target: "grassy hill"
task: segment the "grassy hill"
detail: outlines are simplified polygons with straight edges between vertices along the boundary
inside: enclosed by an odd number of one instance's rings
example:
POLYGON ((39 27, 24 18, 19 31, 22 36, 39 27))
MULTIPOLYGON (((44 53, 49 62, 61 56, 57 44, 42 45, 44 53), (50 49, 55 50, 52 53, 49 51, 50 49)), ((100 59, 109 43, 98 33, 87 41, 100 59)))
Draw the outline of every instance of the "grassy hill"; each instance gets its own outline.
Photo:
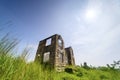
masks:
POLYGON ((72 67, 73 71, 73 73, 65 72, 57 72, 53 70, 45 69, 40 65, 33 62, 28 64, 25 61, 18 57, 19 58, 15 58, 9 55, 5 56, 0 56, 0 80, 120 80, 120 71, 115 69, 110 69, 106 67, 96 68, 86 69, 78 66, 74 67, 72 67))
POLYGON ((10 40, 6 37, 5 37, 0 40, 0 80, 120 80, 120 70, 108 67, 96 67, 98 68, 92 67, 82 67, 78 66, 72 67, 67 67, 68 70, 63 72, 57 72, 53 70, 47 69, 46 69, 41 65, 33 62, 29 63, 26 63, 24 59, 24 58, 26 54, 25 50, 24 52, 21 56, 17 57, 14 57, 13 53, 15 53, 14 50, 15 47, 17 43, 15 40, 10 40), (69 70, 69 69, 73 71, 72 72, 70 71, 69 70))

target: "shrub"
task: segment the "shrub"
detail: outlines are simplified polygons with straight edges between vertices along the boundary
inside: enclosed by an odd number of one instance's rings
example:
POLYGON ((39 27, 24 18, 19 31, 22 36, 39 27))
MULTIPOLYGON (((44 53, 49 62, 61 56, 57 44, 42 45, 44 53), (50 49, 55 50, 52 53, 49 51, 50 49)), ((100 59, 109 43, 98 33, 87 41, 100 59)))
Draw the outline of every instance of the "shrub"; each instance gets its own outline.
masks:
POLYGON ((80 71, 77 75, 78 77, 82 77, 83 75, 82 71, 81 73, 80 71))
POLYGON ((108 77, 104 75, 100 75, 100 79, 102 80, 106 79, 110 79, 108 77))
POLYGON ((73 73, 73 69, 71 68, 65 68, 65 72, 69 73, 73 73))

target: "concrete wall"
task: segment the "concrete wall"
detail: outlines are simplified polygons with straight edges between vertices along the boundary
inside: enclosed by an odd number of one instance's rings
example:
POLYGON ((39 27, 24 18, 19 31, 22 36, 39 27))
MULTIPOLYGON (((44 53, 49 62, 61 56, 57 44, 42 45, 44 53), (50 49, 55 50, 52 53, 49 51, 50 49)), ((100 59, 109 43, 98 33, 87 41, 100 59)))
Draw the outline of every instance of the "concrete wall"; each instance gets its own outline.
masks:
POLYGON ((57 34, 54 35, 49 37, 45 39, 40 41, 37 51, 35 59, 35 61, 39 62, 41 64, 45 64, 49 66, 50 66, 51 69, 55 69, 59 71, 59 70, 63 70, 66 65, 75 65, 74 57, 72 48, 71 47, 67 48, 64 48, 64 42, 61 36, 57 34))

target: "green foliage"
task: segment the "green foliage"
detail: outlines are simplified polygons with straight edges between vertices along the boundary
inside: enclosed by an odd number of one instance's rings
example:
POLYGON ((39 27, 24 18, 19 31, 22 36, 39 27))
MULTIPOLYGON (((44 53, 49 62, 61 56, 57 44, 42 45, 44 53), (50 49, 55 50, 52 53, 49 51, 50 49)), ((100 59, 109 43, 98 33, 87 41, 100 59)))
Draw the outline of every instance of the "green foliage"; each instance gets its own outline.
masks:
POLYGON ((73 73, 73 69, 71 68, 65 68, 65 72, 69 73, 73 73))
POLYGON ((87 64, 87 62, 84 62, 84 65, 82 67, 86 69, 90 69, 90 68, 87 64))
POLYGON ((0 55, 5 55, 12 51, 18 43, 19 42, 15 39, 10 39, 8 35, 10 34, 6 34, 3 38, 0 39, 0 55))
MULTIPOLYGON (((0 80, 119 80, 120 78, 120 71, 118 70, 109 69, 108 67, 91 68, 89 66, 89 70, 87 64, 84 64, 84 67, 76 66, 72 67, 72 66, 67 67, 65 70, 65 72, 57 72, 48 68, 47 69, 42 66, 39 64, 34 62, 28 63, 25 62, 25 58, 28 52, 25 48, 24 52, 20 55, 22 56, 17 57, 13 57, 13 51, 17 43, 13 40, 10 40, 6 37, 5 37, 0 40, 0 80)), ((47 66, 47 63, 46 64, 47 66)))
POLYGON ((113 64, 107 64, 107 67, 111 69, 115 69, 113 70, 118 69, 120 69, 120 60, 116 61, 113 61, 113 64))
POLYGON ((102 71, 109 71, 110 69, 110 68, 103 66, 99 66, 101 67, 96 68, 102 71))

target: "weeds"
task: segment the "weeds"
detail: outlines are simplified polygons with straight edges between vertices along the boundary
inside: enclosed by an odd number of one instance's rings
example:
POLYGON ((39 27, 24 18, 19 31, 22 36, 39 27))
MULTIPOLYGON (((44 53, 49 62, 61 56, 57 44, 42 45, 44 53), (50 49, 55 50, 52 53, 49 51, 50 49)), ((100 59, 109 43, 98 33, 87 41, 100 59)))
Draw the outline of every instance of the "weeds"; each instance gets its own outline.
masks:
POLYGON ((9 36, 7 35, 1 39, 0 40, 0 80, 118 80, 120 79, 119 74, 120 76, 120 71, 118 70, 114 70, 106 67, 102 67, 93 69, 94 68, 89 68, 89 70, 85 68, 79 66, 67 68, 67 72, 57 72, 53 70, 43 69, 43 66, 39 64, 33 62, 29 63, 27 63, 25 62, 25 58, 28 53, 28 51, 27 49, 23 50, 23 52, 20 57, 12 57, 15 55, 11 53, 15 52, 14 51, 15 46, 18 44, 17 40, 15 39, 16 40, 11 40, 7 37, 9 36))

